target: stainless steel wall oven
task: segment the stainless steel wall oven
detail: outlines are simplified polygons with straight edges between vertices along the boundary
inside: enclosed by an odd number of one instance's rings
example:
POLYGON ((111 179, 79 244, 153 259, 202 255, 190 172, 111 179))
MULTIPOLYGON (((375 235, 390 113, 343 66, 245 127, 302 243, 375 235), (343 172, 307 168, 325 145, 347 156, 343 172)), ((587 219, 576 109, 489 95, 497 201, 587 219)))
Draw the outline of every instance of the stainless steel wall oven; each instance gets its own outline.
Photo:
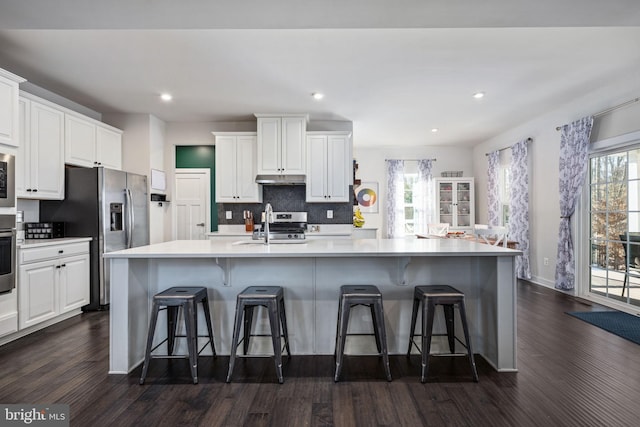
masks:
POLYGON ((4 154, 0 153, 0 207, 15 207, 16 203, 15 192, 15 156, 8 154, 4 154))
POLYGON ((0 216, 0 294, 10 292, 15 288, 16 280, 16 219, 15 215, 4 214, 0 216))

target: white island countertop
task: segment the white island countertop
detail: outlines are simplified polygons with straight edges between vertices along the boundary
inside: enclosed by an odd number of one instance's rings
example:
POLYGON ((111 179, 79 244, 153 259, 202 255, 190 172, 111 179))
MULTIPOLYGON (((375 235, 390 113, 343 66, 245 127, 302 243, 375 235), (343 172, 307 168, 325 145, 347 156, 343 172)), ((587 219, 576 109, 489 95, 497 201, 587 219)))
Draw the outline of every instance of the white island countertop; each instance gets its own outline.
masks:
POLYGON ((510 257, 521 255, 520 251, 462 240, 454 239, 335 239, 307 240, 303 243, 281 243, 273 242, 267 246, 262 241, 248 240, 240 240, 231 237, 212 240, 177 240, 103 254, 105 258, 210 258, 295 257, 340 257, 433 256, 505 256, 510 257))

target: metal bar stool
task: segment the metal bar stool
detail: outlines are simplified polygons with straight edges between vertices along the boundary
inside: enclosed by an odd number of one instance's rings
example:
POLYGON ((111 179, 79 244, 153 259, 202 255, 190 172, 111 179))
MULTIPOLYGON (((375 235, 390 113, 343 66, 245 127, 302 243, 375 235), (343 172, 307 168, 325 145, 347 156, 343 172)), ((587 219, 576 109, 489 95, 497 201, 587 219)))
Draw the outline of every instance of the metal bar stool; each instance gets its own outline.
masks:
POLYGON ((343 285, 340 289, 340 295, 336 338, 335 355, 336 365, 334 379, 336 383, 339 379, 343 363, 344 351, 347 335, 374 335, 378 352, 382 356, 387 379, 388 381, 392 380, 389 364, 386 334, 384 320, 382 296, 378 288, 372 285, 343 285), (370 308, 373 324, 373 334, 347 334, 350 311, 351 308, 358 305, 364 305, 370 308))
POLYGON ((455 340, 459 342, 466 348, 470 362, 474 382, 479 382, 467 324, 464 300, 464 294, 451 286, 440 285, 432 286, 415 286, 414 293, 413 307, 407 356, 409 358, 413 344, 420 350, 414 340, 415 336, 420 335, 422 339, 421 351, 422 357, 421 383, 425 383, 427 373, 432 336, 447 336, 450 353, 455 355, 455 340), (436 305, 443 305, 447 334, 433 334, 432 330, 436 305), (466 343, 462 343, 455 335, 454 326, 454 305, 458 305, 466 343), (415 334, 415 329, 419 304, 422 303, 422 326, 420 334, 415 334))
POLYGON ((197 370, 198 355, 210 344, 214 356, 216 356, 207 292, 206 287, 173 287, 154 295, 150 324, 148 332, 144 364, 139 384, 144 384, 145 379, 151 358, 163 358, 167 359, 178 358, 188 358, 194 385, 198 383, 197 370), (163 310, 167 310, 167 338, 152 348, 157 321, 158 313, 163 310), (202 303, 208 331, 208 335, 199 336, 197 330, 197 303, 202 303), (176 338, 187 338, 188 355, 173 355, 176 338), (180 308, 182 308, 185 322, 186 335, 176 335, 177 323, 180 308), (152 355, 152 352, 167 341, 168 348, 167 355, 152 355), (209 338, 204 346, 198 351, 197 337, 209 338))
POLYGON ((247 356, 250 337, 261 336, 271 336, 274 354, 275 367, 279 383, 283 383, 282 364, 282 338, 284 338, 284 343, 287 355, 291 356, 289 344, 283 293, 283 288, 278 286, 250 286, 238 294, 235 315, 233 338, 230 354, 228 374, 225 382, 230 383, 234 367, 236 357, 242 357, 236 355, 238 347, 241 341, 243 345, 243 356, 247 356), (251 334, 254 310, 259 305, 267 308, 271 333, 267 335, 261 334, 251 334), (241 324, 243 324, 243 338, 239 342, 241 324))

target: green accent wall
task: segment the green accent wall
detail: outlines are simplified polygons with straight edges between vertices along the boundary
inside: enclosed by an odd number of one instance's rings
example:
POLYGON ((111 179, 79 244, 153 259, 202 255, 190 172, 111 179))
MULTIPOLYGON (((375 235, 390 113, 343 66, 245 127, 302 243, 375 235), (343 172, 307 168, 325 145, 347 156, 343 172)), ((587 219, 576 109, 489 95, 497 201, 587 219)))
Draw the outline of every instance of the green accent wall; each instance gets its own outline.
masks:
POLYGON ((176 146, 176 151, 175 155, 176 161, 175 168, 208 168, 210 171, 210 183, 211 217, 210 221, 211 227, 211 231, 217 231, 218 227, 217 206, 215 202, 215 146, 176 146))

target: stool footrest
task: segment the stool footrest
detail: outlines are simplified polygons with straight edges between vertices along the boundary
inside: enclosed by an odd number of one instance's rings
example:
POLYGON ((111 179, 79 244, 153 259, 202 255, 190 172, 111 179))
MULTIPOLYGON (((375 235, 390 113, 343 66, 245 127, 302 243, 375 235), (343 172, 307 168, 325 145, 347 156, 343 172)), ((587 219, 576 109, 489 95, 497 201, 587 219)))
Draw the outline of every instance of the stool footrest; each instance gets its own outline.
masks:
MULTIPOLYGON (((248 355, 241 354, 237 354, 236 353, 235 358, 273 358, 274 356, 274 354, 273 353, 269 354, 268 353, 266 354, 246 354, 248 355)), ((288 357, 291 357, 289 356, 291 355, 287 354, 288 357)))
MULTIPOLYGON (((418 344, 414 338, 415 337, 421 337, 421 335, 419 334, 415 334, 410 336, 410 344, 413 344, 421 353, 421 349, 418 345, 418 344)), ((456 341, 466 349, 468 349, 468 346, 460 339, 456 336, 454 336, 455 341, 456 341)), ((431 337, 435 337, 438 336, 442 337, 445 336, 449 336, 445 333, 441 333, 443 334, 432 334, 431 337)), ((455 353, 449 353, 450 354, 457 354, 455 353)), ((443 354, 447 354, 447 353, 443 353, 443 354)), ((434 353, 429 353, 432 354, 434 353)))

